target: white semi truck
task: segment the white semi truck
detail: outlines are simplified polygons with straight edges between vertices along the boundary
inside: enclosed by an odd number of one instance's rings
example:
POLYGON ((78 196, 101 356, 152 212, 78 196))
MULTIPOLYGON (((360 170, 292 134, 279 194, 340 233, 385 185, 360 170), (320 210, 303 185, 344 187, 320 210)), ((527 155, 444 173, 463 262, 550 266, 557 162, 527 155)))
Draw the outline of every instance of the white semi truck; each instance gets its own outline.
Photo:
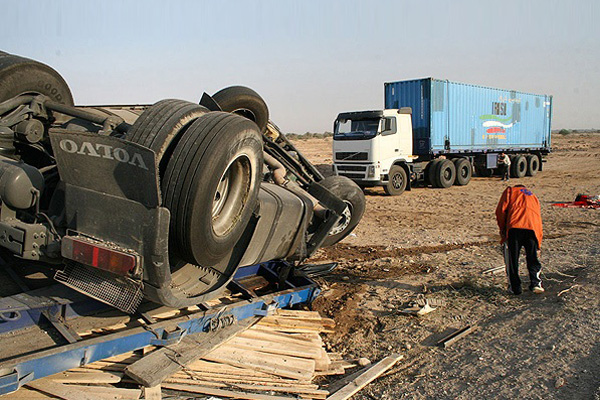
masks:
POLYGON ((335 174, 350 178, 362 187, 382 186, 388 195, 398 195, 420 182, 439 188, 469 184, 473 170, 480 176, 491 176, 498 168, 497 161, 499 153, 507 153, 511 158, 511 177, 533 176, 541 169, 544 158, 550 151, 551 96, 530 94, 426 78, 418 80, 386 83, 385 110, 349 112, 339 114, 334 125, 333 156, 335 174))

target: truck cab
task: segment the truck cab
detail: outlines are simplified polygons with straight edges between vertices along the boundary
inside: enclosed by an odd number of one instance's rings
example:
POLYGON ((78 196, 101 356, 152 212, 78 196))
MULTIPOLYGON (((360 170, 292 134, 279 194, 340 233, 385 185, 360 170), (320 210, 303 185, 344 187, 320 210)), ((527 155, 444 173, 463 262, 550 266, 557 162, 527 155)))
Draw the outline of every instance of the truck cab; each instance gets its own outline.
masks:
POLYGON ((383 186, 386 191, 410 189, 410 169, 408 165, 417 157, 412 155, 413 145, 413 137, 411 116, 412 110, 407 108, 340 113, 334 123, 333 151, 334 161, 334 171, 336 175, 345 176, 353 180, 361 187, 383 186))

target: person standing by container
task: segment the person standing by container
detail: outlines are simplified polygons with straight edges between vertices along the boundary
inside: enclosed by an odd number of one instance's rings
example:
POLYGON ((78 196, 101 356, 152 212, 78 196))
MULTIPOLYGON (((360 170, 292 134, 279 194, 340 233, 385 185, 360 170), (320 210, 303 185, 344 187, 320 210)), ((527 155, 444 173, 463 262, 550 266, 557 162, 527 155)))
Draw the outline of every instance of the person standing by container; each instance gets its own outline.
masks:
POLYGON ((540 278, 541 264, 538 258, 543 236, 541 214, 539 201, 535 195, 523 185, 517 185, 505 189, 497 206, 495 213, 500 232, 509 284, 509 291, 516 295, 522 294, 521 282, 518 271, 518 261, 521 248, 525 247, 527 267, 529 272, 530 282, 529 289, 534 293, 539 294, 544 292, 540 278))
POLYGON ((497 163, 499 166, 501 170, 502 177, 502 181, 506 180, 507 181, 509 180, 510 174, 510 169, 511 161, 509 156, 502 152, 498 157, 497 163))

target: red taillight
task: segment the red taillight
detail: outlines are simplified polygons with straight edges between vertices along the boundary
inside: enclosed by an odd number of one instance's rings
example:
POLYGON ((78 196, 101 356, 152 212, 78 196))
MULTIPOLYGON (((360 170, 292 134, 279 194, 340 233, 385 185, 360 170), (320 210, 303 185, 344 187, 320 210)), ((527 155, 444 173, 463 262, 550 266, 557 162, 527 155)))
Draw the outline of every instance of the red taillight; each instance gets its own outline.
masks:
POLYGON ((91 266, 118 274, 123 275, 133 272, 137 265, 138 257, 134 255, 103 246, 96 243, 74 238, 66 236, 62 238, 61 253, 63 257, 91 266))

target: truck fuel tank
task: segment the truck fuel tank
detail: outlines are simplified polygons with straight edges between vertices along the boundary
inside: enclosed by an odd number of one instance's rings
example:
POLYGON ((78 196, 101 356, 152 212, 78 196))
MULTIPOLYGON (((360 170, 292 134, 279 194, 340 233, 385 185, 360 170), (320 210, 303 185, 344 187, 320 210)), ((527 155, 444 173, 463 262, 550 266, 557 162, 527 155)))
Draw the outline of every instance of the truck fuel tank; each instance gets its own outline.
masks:
POLYGON ((44 179, 41 172, 36 168, 30 165, 20 162, 4 158, 0 159, 0 200, 9 207, 13 209, 27 209, 35 205, 38 198, 44 187, 44 179))

